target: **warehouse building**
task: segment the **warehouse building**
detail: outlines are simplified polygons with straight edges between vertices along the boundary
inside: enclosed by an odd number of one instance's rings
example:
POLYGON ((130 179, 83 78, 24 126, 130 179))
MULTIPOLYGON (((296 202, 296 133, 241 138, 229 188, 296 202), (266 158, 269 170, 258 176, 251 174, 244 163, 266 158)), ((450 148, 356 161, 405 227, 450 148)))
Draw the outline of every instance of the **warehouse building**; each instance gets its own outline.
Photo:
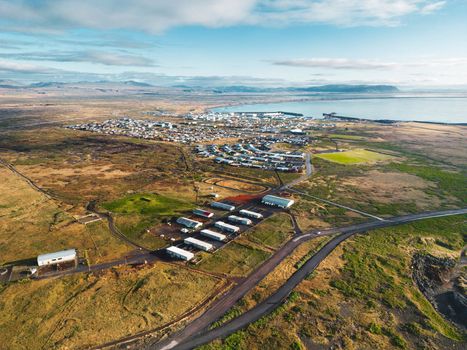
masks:
POLYGON ((276 206, 282 208, 287 208, 291 207, 294 203, 294 200, 276 196, 271 195, 267 195, 262 198, 262 203, 267 205, 276 206))
POLYGON ((191 229, 196 229, 200 228, 203 224, 203 223, 193 220, 183 217, 179 217, 176 222, 179 224, 191 229))
POLYGON ((228 218, 229 222, 238 223, 244 225, 251 225, 252 223, 252 221, 250 219, 237 216, 233 215, 228 216, 228 218))
POLYGON ((220 202, 211 202, 211 207, 223 210, 232 211, 236 210, 235 209, 235 206, 220 202))
POLYGON ((75 267, 77 265, 78 261, 77 253, 75 249, 68 249, 70 250, 65 250, 52 253, 44 254, 37 256, 37 263, 39 267, 45 266, 56 265, 66 263, 74 263, 75 267))
POLYGON ((212 244, 196 239, 192 237, 189 237, 184 239, 184 243, 188 245, 190 245, 198 249, 205 251, 209 251, 213 249, 214 248, 212 244))
POLYGON ((217 221, 215 224, 215 227, 227 232, 232 233, 236 233, 240 231, 240 228, 236 226, 232 225, 226 223, 221 221, 217 221))
POLYGON ((202 229, 200 233, 204 236, 210 238, 214 240, 220 241, 224 241, 228 238, 225 235, 217 232, 206 229, 202 229))
POLYGON ((240 214, 244 216, 253 218, 258 219, 262 219, 263 217, 263 215, 259 213, 243 209, 239 211, 240 214))
POLYGON ((198 209, 193 210, 193 214, 197 215, 198 216, 206 218, 212 218, 214 215, 214 213, 207 211, 198 208, 198 209))
POLYGON ((191 260, 194 256, 194 254, 186 250, 179 248, 175 246, 171 246, 166 249, 166 252, 172 257, 180 259, 187 261, 191 260))

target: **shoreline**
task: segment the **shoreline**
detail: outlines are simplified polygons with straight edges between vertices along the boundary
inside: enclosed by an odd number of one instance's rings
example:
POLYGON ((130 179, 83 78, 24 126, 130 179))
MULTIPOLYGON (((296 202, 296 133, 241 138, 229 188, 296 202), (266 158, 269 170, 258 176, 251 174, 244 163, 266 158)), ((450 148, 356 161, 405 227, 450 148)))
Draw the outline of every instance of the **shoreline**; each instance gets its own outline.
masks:
MULTIPOLYGON (((344 120, 357 122, 358 121, 372 122, 382 124, 409 123, 417 123, 438 125, 457 126, 467 126, 467 122, 445 122, 439 121, 419 120, 415 119, 411 120, 400 120, 388 118, 378 118, 372 119, 361 117, 336 116, 333 118, 344 120)), ((312 99, 300 98, 298 99, 285 99, 272 102, 259 101, 257 102, 250 102, 246 104, 239 102, 234 102, 222 104, 204 108, 204 112, 208 112, 221 113, 215 110, 233 107, 261 105, 270 105, 284 103, 298 103, 302 102, 325 101, 323 100, 331 101, 335 100, 340 101, 344 99, 312 99)), ((280 110, 272 110, 250 111, 246 110, 242 111, 222 111, 226 113, 276 113, 280 112, 286 114, 295 115, 302 114, 303 117, 316 119, 319 120, 325 120, 325 117, 319 117, 307 116, 301 112, 289 112, 285 109, 280 110)), ((361 98, 347 98, 344 100, 371 99, 395 99, 400 97, 365 97, 361 98)), ((424 99, 429 97, 401 97, 404 98, 420 98, 424 99)))

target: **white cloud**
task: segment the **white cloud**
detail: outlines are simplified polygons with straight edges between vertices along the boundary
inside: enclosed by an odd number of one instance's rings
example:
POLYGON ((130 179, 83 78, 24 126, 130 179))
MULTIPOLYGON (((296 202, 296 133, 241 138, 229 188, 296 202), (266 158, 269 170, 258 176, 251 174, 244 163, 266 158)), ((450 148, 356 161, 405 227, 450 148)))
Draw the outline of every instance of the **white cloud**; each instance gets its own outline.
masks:
POLYGON ((95 63, 112 66, 154 67, 156 65, 153 60, 139 55, 128 54, 124 53, 104 51, 98 51, 93 50, 89 51, 60 51, 32 52, 10 53, 0 53, 0 57, 24 60, 43 61, 66 62, 86 62, 95 63))
POLYGON ((390 62, 383 62, 367 60, 355 60, 343 58, 313 58, 309 59, 300 59, 280 60, 271 62, 275 65, 298 67, 320 68, 337 69, 371 70, 378 69, 389 69, 394 68, 397 64, 390 62))
POLYGON ((13 2, 6 0, 0 0, 0 16, 6 21, 16 25, 26 24, 33 29, 36 25, 39 29, 74 28, 114 29, 122 28, 147 31, 153 33, 158 33, 168 28, 186 25, 199 25, 211 27, 226 26, 242 22, 248 14, 252 11, 256 1, 252 0, 178 0, 174 1, 158 0, 67 0, 56 1, 52 0, 45 0, 40 2, 20 0, 13 2))
POLYGON ((424 14, 429 14, 437 11, 444 7, 446 3, 446 1, 436 1, 438 2, 429 3, 422 7, 421 9, 421 13, 424 14))
POLYGON ((0 60, 0 72, 7 72, 30 73, 50 73, 56 70, 53 69, 33 64, 18 62, 8 61, 4 60, 0 60))
POLYGON ((455 58, 415 58, 411 60, 398 62, 382 61, 358 59, 338 58, 320 58, 298 59, 293 59, 270 61, 273 65, 308 68, 334 69, 345 70, 390 70, 406 68, 430 68, 453 67, 467 67, 467 57, 457 57, 455 58))
POLYGON ((445 5, 445 1, 425 0, 177 0, 173 1, 161 0, 63 0, 59 1, 49 0, 38 1, 30 0, 0 0, 0 22, 4 27, 17 30, 46 31, 75 28, 112 29, 130 29, 158 33, 173 27, 195 25, 210 27, 220 27, 241 24, 270 25, 287 25, 293 23, 322 23, 342 25, 395 25, 406 15, 418 13, 427 14, 440 9, 445 5))

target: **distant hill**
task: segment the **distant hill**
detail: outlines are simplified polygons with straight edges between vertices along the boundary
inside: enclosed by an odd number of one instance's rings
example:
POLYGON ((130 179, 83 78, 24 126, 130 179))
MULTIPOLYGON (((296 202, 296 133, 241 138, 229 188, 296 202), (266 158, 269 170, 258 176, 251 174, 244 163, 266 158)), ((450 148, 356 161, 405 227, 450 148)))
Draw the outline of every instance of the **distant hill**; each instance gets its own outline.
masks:
POLYGON ((292 88, 292 91, 317 92, 338 93, 392 93, 399 92, 399 90, 396 86, 388 85, 354 85, 336 84, 334 85, 329 85, 317 86, 301 88, 292 88))
POLYGON ((123 84, 131 86, 144 87, 150 87, 154 86, 148 83, 142 82, 140 82, 131 80, 129 81, 124 81, 123 84))
POLYGON ((28 87, 33 88, 39 88, 56 87, 61 87, 65 86, 65 83, 61 82, 36 82, 38 83, 33 83, 28 86, 28 87))
POLYGON ((278 88, 264 88, 248 86, 238 85, 234 85, 236 86, 229 86, 216 88, 212 90, 212 92, 217 93, 236 93, 234 92, 243 93, 251 93, 270 92, 279 91, 282 89, 278 88))
POLYGON ((214 93, 260 93, 283 92, 304 92, 327 93, 392 93, 399 92, 399 90, 396 86, 386 85, 358 85, 336 84, 328 85, 305 87, 272 88, 268 88, 248 86, 239 85, 210 88, 183 86, 186 88, 208 90, 214 93))
MULTIPOLYGON (((388 85, 362 85, 336 84, 316 86, 300 87, 261 87, 241 85, 215 86, 199 86, 187 84, 180 84, 170 86, 173 88, 181 89, 185 92, 203 92, 219 94, 246 93, 346 93, 391 93, 400 92, 396 86, 388 85)), ((25 84, 10 80, 0 79, 0 88, 14 89, 27 88, 56 88, 77 87, 102 86, 106 86, 115 88, 119 86, 123 88, 122 86, 142 88, 154 88, 161 87, 156 84, 152 84, 145 82, 131 80, 123 81, 110 81, 104 80, 92 82, 83 81, 77 82, 37 82, 29 84, 25 84)))
POLYGON ((13 89, 15 89, 23 87, 23 85, 17 82, 12 80, 0 79, 0 88, 13 89))

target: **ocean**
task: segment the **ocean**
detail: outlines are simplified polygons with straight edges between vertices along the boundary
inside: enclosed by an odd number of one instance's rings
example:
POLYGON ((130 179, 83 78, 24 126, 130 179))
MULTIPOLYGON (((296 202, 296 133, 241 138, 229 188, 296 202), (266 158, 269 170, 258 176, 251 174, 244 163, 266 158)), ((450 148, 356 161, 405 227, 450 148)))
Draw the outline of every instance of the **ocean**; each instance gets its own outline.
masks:
POLYGON ((419 97, 415 96, 407 97, 377 97, 377 98, 366 96, 364 98, 328 96, 314 97, 310 100, 306 100, 294 102, 269 103, 257 104, 238 105, 213 109, 213 111, 220 112, 256 112, 281 111, 299 113, 309 117, 322 118, 322 114, 334 112, 343 116, 370 119, 388 119, 402 121, 418 121, 448 123, 467 123, 467 96, 454 96, 419 97))

